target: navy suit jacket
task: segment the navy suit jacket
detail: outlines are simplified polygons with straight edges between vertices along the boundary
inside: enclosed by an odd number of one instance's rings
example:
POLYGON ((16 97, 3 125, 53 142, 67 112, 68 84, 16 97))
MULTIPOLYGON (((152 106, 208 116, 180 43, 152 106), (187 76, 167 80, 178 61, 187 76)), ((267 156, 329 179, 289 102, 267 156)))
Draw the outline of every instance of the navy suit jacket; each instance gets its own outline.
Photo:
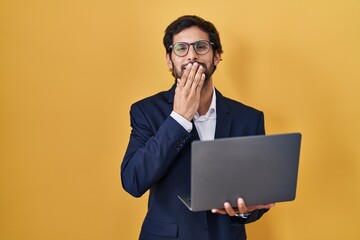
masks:
MULTIPOLYGON (((177 196, 179 193, 190 192, 190 161, 191 141, 199 139, 195 126, 190 134, 169 115, 173 109, 173 104, 175 89, 175 85, 168 91, 162 92, 133 104, 130 111, 132 129, 128 146, 121 167, 121 178, 123 187, 127 192, 136 197, 142 196, 146 191, 150 190, 147 213, 143 223, 139 239, 150 240, 178 239, 187 240, 203 240, 246 239, 244 224, 255 221, 261 217, 266 210, 255 210, 248 219, 218 214, 214 214, 209 211, 197 212, 190 212, 177 196)), ((216 111, 217 117, 215 138, 231 137, 264 134, 264 117, 263 113, 233 100, 223 97, 216 89, 216 111)))

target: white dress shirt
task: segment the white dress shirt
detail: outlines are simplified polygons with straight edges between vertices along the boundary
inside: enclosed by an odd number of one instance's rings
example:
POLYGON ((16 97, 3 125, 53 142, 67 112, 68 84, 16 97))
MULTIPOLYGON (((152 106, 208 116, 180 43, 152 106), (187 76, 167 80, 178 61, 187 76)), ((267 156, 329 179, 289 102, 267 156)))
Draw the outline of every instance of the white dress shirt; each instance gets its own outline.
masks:
MULTIPOLYGON (((201 140, 214 140, 215 136, 216 122, 216 97, 215 90, 213 87, 213 94, 211 104, 206 114, 201 116, 197 113, 194 115, 193 120, 200 139, 201 140)), ((173 111, 172 112, 170 116, 174 118, 180 125, 190 133, 192 130, 193 126, 191 122, 177 113, 173 111)))

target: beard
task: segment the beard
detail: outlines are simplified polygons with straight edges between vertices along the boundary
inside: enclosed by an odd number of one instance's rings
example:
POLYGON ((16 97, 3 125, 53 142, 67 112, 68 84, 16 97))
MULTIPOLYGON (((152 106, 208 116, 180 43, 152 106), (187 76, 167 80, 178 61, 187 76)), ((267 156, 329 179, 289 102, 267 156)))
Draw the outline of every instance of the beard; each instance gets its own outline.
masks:
MULTIPOLYGON (((215 72, 216 68, 216 67, 214 64, 214 59, 213 59, 208 69, 206 65, 207 64, 200 62, 197 61, 191 62, 192 64, 196 62, 200 65, 206 70, 204 72, 205 76, 205 83, 204 81, 205 85, 211 77, 214 72, 215 72)), ((175 78, 175 83, 176 83, 178 78, 181 78, 186 67, 189 63, 188 63, 181 65, 181 68, 179 69, 178 70, 175 66, 172 70, 172 74, 175 78)), ((174 67, 174 63, 172 61, 172 63, 174 67)))

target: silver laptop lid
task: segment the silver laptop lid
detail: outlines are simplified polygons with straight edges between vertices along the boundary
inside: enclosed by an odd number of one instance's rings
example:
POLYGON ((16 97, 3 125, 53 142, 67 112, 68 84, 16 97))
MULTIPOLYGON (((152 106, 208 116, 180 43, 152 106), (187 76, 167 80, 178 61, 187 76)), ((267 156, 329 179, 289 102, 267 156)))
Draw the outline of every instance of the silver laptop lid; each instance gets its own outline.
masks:
POLYGON ((197 211, 208 210, 214 208, 223 208, 224 202, 230 202, 233 207, 237 206, 236 201, 238 197, 242 197, 247 205, 261 204, 295 200, 298 171, 301 137, 301 133, 289 133, 287 134, 265 135, 217 139, 212 141, 196 141, 192 142, 191 202, 191 211, 197 211))

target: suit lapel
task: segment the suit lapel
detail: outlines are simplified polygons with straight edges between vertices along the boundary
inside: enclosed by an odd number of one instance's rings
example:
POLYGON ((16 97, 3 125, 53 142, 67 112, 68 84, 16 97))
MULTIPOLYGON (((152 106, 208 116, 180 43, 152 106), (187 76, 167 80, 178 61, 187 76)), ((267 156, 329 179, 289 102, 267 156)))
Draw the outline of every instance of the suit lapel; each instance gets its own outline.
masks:
POLYGON ((232 119, 230 110, 226 102, 225 103, 226 99, 222 96, 222 94, 216 90, 216 112, 217 118, 216 122, 215 139, 218 138, 222 138, 229 137, 230 135, 230 131, 232 123, 232 119))
POLYGON ((166 101, 167 101, 168 105, 167 104, 169 114, 171 113, 173 109, 173 105, 175 92, 176 85, 175 84, 167 91, 162 92, 161 94, 166 101))
POLYGON ((168 102, 168 103, 172 105, 174 101, 174 97, 175 93, 176 84, 175 84, 167 91, 162 92, 162 94, 164 97, 168 102))

